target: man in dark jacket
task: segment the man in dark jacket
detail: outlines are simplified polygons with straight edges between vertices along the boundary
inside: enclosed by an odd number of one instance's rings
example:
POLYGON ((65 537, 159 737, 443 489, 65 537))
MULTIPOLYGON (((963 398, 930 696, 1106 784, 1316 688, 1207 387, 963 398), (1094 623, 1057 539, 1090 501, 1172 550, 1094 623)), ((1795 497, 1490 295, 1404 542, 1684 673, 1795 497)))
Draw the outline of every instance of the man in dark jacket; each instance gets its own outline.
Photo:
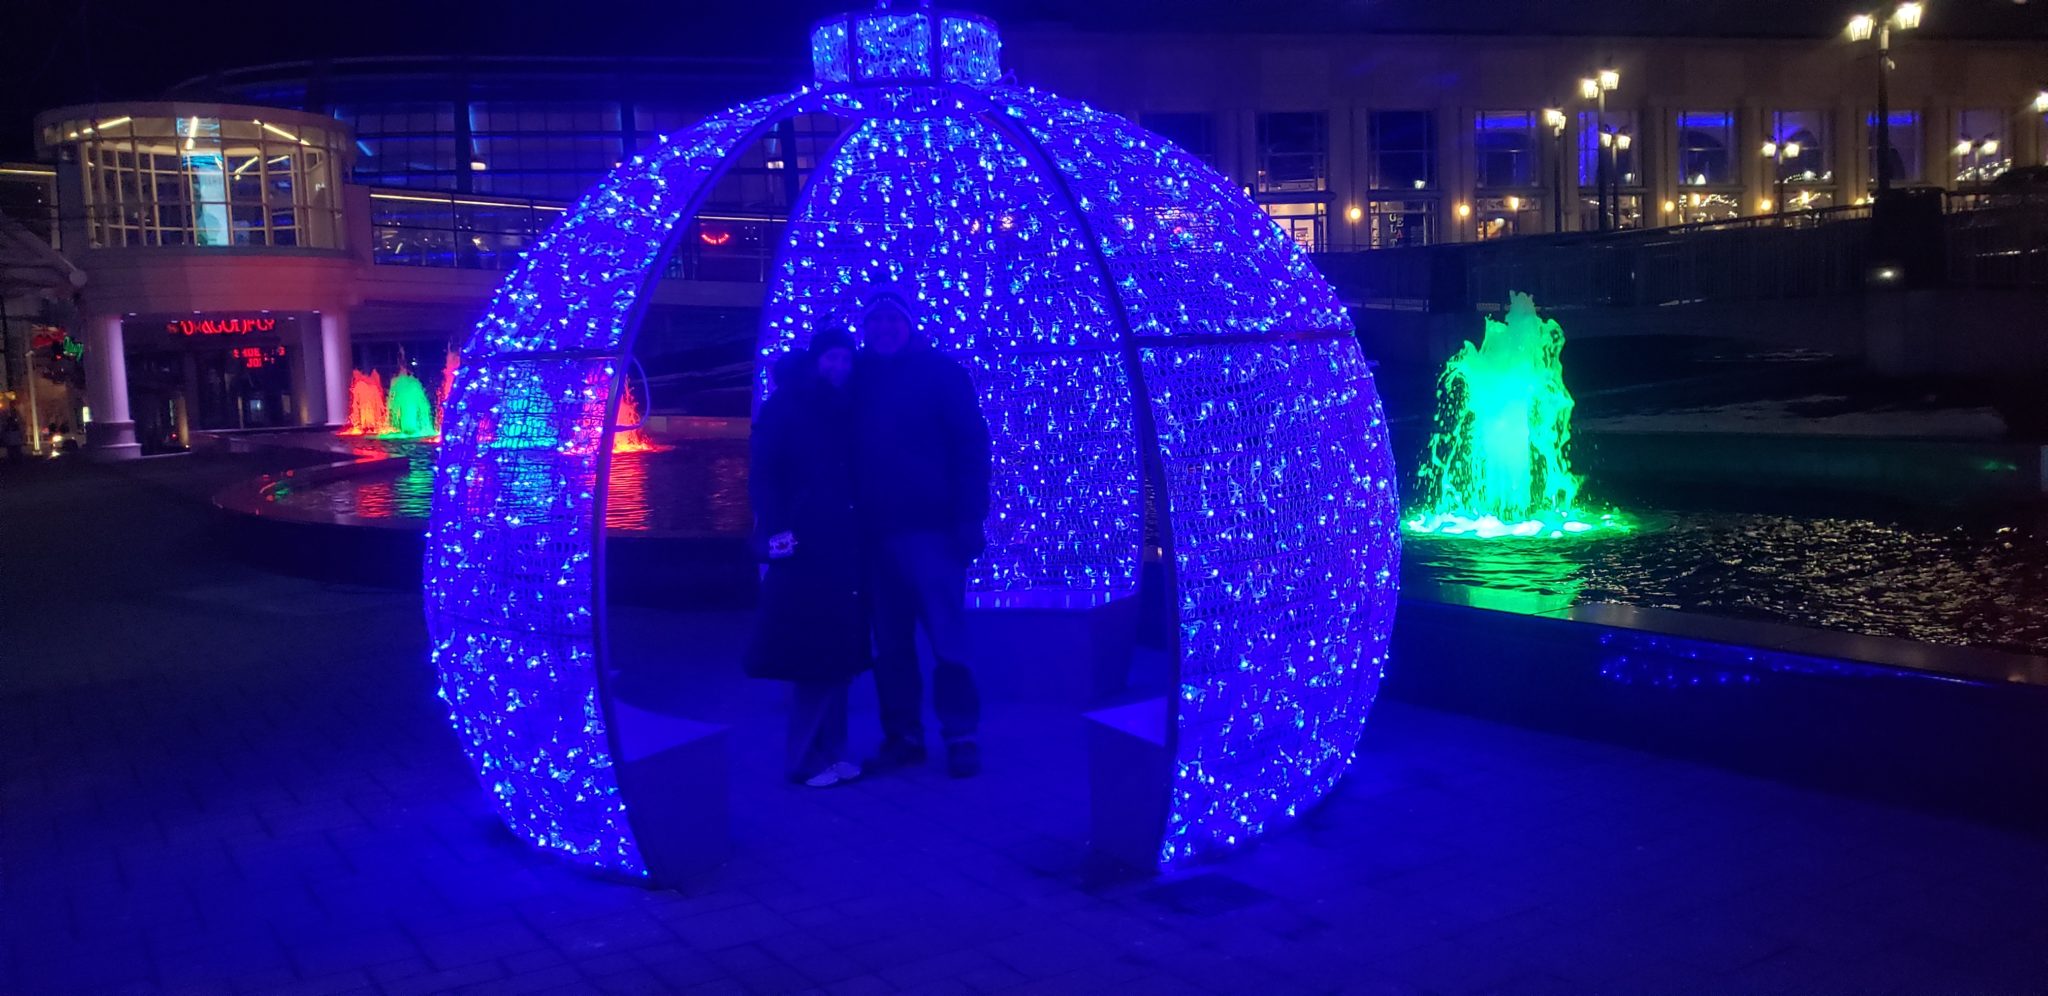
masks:
POLYGON ((984 550, 991 467, 989 436, 973 383, 963 367, 932 347, 919 333, 910 303, 898 293, 882 291, 870 295, 862 314, 863 348, 855 380, 859 506, 870 548, 876 655, 874 668, 885 740, 871 770, 921 763, 926 753, 922 722, 922 677, 915 636, 921 626, 933 655, 933 705, 947 750, 948 772, 958 778, 979 772, 979 696, 966 662, 965 599, 967 565, 984 550))

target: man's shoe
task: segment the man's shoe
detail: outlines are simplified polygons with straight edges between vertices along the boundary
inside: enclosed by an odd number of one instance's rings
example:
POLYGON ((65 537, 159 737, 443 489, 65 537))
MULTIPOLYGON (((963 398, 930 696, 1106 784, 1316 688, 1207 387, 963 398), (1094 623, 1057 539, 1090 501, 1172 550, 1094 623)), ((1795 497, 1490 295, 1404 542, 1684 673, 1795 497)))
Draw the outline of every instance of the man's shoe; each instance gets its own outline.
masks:
POLYGON ((981 771, 981 761, 978 745, 975 741, 958 741, 947 744, 947 773, 954 778, 963 778, 972 777, 981 771))
POLYGON ((884 740, 876 755, 861 766, 867 773, 878 773, 900 768, 922 765, 928 758, 927 750, 922 742, 897 739, 884 740))

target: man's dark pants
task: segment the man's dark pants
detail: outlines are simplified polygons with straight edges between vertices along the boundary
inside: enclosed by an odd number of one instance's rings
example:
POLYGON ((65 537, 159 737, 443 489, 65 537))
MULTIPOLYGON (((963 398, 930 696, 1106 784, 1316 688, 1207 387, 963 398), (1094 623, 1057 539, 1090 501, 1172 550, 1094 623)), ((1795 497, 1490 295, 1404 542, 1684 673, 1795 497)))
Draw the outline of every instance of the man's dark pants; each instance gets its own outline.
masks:
POLYGON ((922 679, 915 635, 922 630, 935 660, 932 677, 934 707, 943 741, 951 743, 975 739, 980 715, 980 701, 973 677, 966 665, 965 602, 966 566, 947 535, 931 530, 881 536, 874 551, 874 625, 877 656, 874 671, 884 735, 892 742, 923 744, 922 679))

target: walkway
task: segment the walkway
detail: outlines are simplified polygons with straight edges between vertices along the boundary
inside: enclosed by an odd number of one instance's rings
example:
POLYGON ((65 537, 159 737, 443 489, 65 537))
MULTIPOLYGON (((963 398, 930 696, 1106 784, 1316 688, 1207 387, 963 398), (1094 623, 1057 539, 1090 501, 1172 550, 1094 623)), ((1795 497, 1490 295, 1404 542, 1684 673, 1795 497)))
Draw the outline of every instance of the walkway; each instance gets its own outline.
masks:
MULTIPOLYGON (((1649 756, 1386 703, 1375 714, 1358 767, 1329 804, 1255 851, 1163 881, 1091 882, 1080 849, 1076 741, 1056 717, 1023 709, 997 715, 985 779, 957 784, 929 771, 818 794, 774 782, 773 689, 724 681, 717 708, 738 721, 734 861, 690 895, 603 882, 529 854, 490 817, 435 704, 414 595, 271 575, 221 560, 199 496, 250 466, 183 457, 109 470, 80 464, 0 469, 0 640, 0 992, 490 992, 1168 993, 1211 992, 1503 993, 2034 992, 2048 985, 2048 842, 1825 796, 1649 756)), ((695 667, 665 625, 730 631, 730 620, 640 615, 648 672, 695 667)))

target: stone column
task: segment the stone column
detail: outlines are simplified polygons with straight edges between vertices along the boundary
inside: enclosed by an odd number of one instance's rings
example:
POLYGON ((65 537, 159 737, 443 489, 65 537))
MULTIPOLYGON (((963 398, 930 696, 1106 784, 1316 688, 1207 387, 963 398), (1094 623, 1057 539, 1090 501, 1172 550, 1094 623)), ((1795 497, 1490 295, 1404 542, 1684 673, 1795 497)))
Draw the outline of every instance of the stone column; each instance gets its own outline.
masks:
POLYGON ((120 460, 138 457, 140 452, 131 415, 126 377, 123 324, 120 315, 90 315, 85 319, 86 333, 87 395, 90 401, 92 421, 86 426, 88 455, 100 460, 120 460))
POLYGON ((324 420, 329 425, 342 426, 348 423, 349 388, 352 365, 352 352, 347 313, 337 310, 327 310, 319 313, 319 350, 317 367, 324 385, 324 420))

